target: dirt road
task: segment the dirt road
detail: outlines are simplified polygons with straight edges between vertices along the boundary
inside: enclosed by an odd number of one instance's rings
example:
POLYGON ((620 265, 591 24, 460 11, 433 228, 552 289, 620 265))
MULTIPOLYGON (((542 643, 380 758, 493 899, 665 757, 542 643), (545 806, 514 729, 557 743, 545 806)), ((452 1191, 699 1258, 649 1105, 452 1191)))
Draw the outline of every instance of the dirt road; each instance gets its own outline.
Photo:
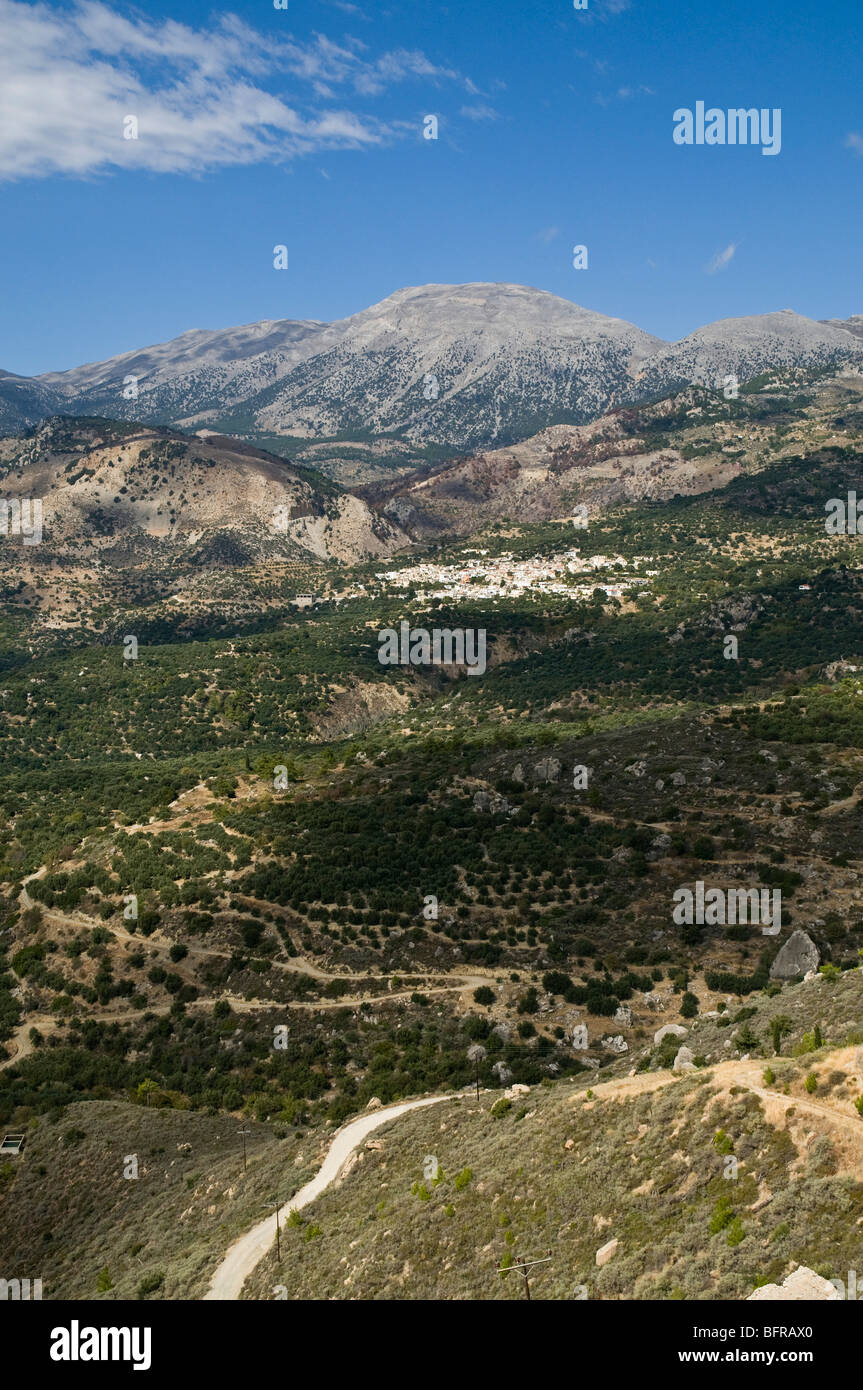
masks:
MULTIPOLYGON (((283 1225, 290 1210, 300 1210, 316 1199, 338 1175, 347 1160, 367 1135, 384 1124, 412 1110, 454 1099, 454 1096, 441 1096, 399 1103, 365 1114, 343 1126, 335 1135, 318 1174, 292 1197, 284 1210, 283 1225)), ((274 1217, 269 1215, 231 1245, 212 1278, 205 1300, 234 1300, 238 1298, 244 1282, 274 1243, 274 1217)))

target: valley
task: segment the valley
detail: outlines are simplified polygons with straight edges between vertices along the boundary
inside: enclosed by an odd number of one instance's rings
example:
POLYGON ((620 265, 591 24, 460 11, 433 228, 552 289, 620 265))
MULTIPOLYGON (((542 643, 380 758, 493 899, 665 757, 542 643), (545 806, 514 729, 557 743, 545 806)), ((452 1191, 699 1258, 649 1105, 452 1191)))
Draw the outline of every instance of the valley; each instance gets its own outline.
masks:
POLYGON ((543 1297, 740 1299, 802 1265, 844 1279, 860 1214, 863 734, 859 536, 825 524, 833 500, 859 488, 863 380, 843 339, 839 360, 775 361, 732 396, 696 378, 642 403, 613 404, 585 422, 546 424, 512 443, 468 448, 372 482, 344 481, 243 438, 121 419, 59 414, 0 439, 2 495, 42 499, 41 542, 5 535, 0 638, 0 1047, 0 1115, 6 1130, 27 1133, 25 1153, 0 1165, 0 1215, 21 1265, 38 1258, 47 1298, 330 1298, 521 1297, 496 1268, 536 1245, 554 1249, 543 1297), (380 634, 481 631, 483 665, 381 662, 380 634), (739 916, 674 915, 681 897, 707 891, 740 902, 766 895, 779 933, 739 916), (280 1277, 260 1204, 278 1187, 291 1279, 280 1277), (838 1206, 849 1213, 846 1234, 815 1246, 805 1216, 838 1206), (48 1164, 68 1165, 62 1211, 39 1197, 48 1164), (249 1169, 237 1169, 236 1132, 254 1135, 249 1169), (122 1176, 128 1154, 138 1154, 141 1180, 122 1176), (440 1179, 423 1178, 426 1156, 440 1156, 440 1179), (721 1160, 740 1161, 730 1184, 721 1160))

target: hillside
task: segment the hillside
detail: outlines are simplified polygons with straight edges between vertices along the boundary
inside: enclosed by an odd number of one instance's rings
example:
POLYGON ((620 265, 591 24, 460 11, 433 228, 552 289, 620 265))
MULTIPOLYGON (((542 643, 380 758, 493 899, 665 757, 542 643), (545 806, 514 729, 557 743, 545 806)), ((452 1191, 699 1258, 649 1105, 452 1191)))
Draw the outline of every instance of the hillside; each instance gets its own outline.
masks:
POLYGON ((28 547, 19 540, 7 540, 24 581, 39 604, 48 596, 55 621, 65 607, 55 584, 58 566, 68 587, 77 568, 81 582, 104 576, 110 586, 112 576, 130 569, 169 576, 173 585, 183 574, 200 577, 212 569, 232 569, 258 561, 315 564, 322 561, 350 562, 390 553, 405 541, 395 526, 325 479, 238 440, 209 435, 203 438, 135 424, 64 416, 54 418, 24 434, 0 439, 0 486, 7 497, 39 498, 43 509, 40 543, 28 547))
POLYGON ((516 1258, 550 1257, 531 1271, 532 1297, 541 1300, 738 1300, 802 1264, 844 1282, 855 1263, 863 1210, 863 1125, 850 1102, 861 1091, 860 1067, 849 1048, 776 1064, 773 1082, 765 1083, 766 1063, 724 1064, 680 1078, 662 1072, 575 1088, 564 1084, 519 1091, 511 1100, 487 1092, 407 1115, 366 1141, 339 1181, 284 1230, 281 1272, 269 1253, 246 1282, 243 1298, 272 1299, 276 1285, 287 1286, 287 1298, 517 1300, 525 1297, 521 1276, 504 1272, 516 1258), (803 1074, 816 1076, 818 1101, 810 1103, 803 1074))
POLYGON ((437 464, 389 481, 365 484, 354 491, 417 538, 433 539, 448 534, 466 535, 501 520, 541 522, 572 517, 581 505, 584 521, 615 505, 634 505, 717 491, 744 474, 755 473, 817 443, 837 447, 846 444, 849 420, 859 422, 863 393, 863 377, 793 369, 755 375, 736 400, 726 399, 721 392, 694 385, 642 406, 613 408, 586 426, 554 426, 518 443, 437 464))
MULTIPOLYGON (((32 1122, 24 1155, 0 1169, 0 1217, 13 1235, 6 1254, 12 1268, 41 1268, 44 1298, 201 1298, 236 1237, 255 1226, 274 1188, 284 1203, 281 1265, 271 1246, 244 1284, 242 1297, 256 1299, 512 1299, 524 1296, 519 1277, 498 1273, 520 1256, 551 1255, 532 1275, 535 1299, 741 1299, 803 1263, 827 1278, 847 1278, 863 1218, 863 1125, 854 1103, 863 1093, 860 969, 837 982, 818 977, 744 1011, 750 1055, 674 1073, 668 1048, 645 1052, 636 1069, 594 1078, 463 1094, 383 1123, 338 1166, 335 1181, 293 1216, 289 1198, 319 1169, 331 1139, 325 1130, 302 1131, 290 1123, 250 1125, 245 1173, 234 1118, 158 1107, 143 1100, 78 1103, 32 1122), (776 1057, 767 1026, 780 1008, 789 1024, 776 1057), (44 1177, 50 1169, 55 1199, 46 1203, 44 1177), (818 1047, 811 1031, 815 1019, 824 1038, 818 1047)), ((709 1049, 713 1022, 695 1021, 687 1038, 692 1050, 709 1049)))
POLYGON ((274 1169, 299 1184, 305 1172, 289 1129, 250 1123, 247 1141, 248 1167, 244 1174, 238 1122, 231 1116, 153 1107, 129 1101, 99 1100, 54 1110, 32 1125, 22 1157, 0 1166, 0 1217, 4 1231, 4 1269, 40 1269, 45 1300, 87 1299, 200 1298, 212 1265, 230 1239, 255 1220, 272 1190, 274 1169))

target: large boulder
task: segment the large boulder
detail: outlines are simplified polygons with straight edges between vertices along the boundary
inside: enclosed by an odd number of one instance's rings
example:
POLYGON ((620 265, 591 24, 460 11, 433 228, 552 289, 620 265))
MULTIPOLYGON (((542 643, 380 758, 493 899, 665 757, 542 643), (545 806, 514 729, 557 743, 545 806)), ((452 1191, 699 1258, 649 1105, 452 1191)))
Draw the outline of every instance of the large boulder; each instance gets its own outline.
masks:
POLYGON ((767 1284, 755 1290, 746 1301, 841 1301, 842 1295, 836 1286, 807 1267, 801 1265, 780 1284, 767 1284))
POLYGON ((820 961, 818 948, 806 932, 796 928, 781 948, 773 962, 769 972, 772 979, 788 979, 798 976, 804 976, 809 972, 817 969, 820 961))
POLYGON ((676 1072, 680 1072, 695 1071, 695 1066, 692 1050, 686 1046, 682 1046, 678 1051, 675 1057, 672 1070, 676 1072))
POLYGON ((654 1045, 658 1046, 666 1036, 671 1035, 680 1038, 687 1036, 687 1030, 684 1026, 677 1024, 666 1024, 654 1033, 654 1045))
POLYGON ((597 1267, 601 1268, 613 1257, 617 1250, 619 1245, 619 1240, 615 1237, 595 1252, 595 1262, 597 1267))

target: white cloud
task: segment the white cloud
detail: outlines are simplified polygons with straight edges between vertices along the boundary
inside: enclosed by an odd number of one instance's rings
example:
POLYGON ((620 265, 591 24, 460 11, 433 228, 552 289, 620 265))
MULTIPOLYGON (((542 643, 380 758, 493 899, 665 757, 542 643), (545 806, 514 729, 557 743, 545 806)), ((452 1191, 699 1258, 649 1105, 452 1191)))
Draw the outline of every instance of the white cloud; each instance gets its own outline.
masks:
POLYGON ((492 121, 500 119, 499 113, 493 108, 485 104, 479 103, 472 105, 462 106, 460 110, 460 115, 468 119, 479 122, 482 121, 492 121))
POLYGON ((851 132, 845 137, 844 146, 850 149, 858 156, 863 156, 863 135, 855 132, 851 132))
POLYGON ((546 244, 550 244, 560 233, 560 228, 557 226, 549 226, 538 233, 538 239, 546 244))
POLYGON ((721 251, 715 254, 705 268, 705 272, 709 274, 714 274, 726 268, 733 258, 740 243, 731 243, 721 251))
POLYGON ((56 174, 83 176, 118 168, 170 172, 198 172, 227 165, 282 161, 314 151, 374 146, 401 133, 402 122, 389 123, 345 108, 345 95, 376 96, 394 84, 414 78, 437 83, 460 75, 432 63, 420 51, 396 50, 371 59, 356 39, 336 43, 320 34, 305 43, 251 28, 234 15, 224 16, 215 28, 197 30, 178 22, 124 17, 97 0, 86 0, 69 10, 11 0, 0 0, 0 179, 56 174), (123 139, 123 120, 130 114, 138 119, 139 139, 123 139), (288 80, 290 97, 277 90, 288 80))

